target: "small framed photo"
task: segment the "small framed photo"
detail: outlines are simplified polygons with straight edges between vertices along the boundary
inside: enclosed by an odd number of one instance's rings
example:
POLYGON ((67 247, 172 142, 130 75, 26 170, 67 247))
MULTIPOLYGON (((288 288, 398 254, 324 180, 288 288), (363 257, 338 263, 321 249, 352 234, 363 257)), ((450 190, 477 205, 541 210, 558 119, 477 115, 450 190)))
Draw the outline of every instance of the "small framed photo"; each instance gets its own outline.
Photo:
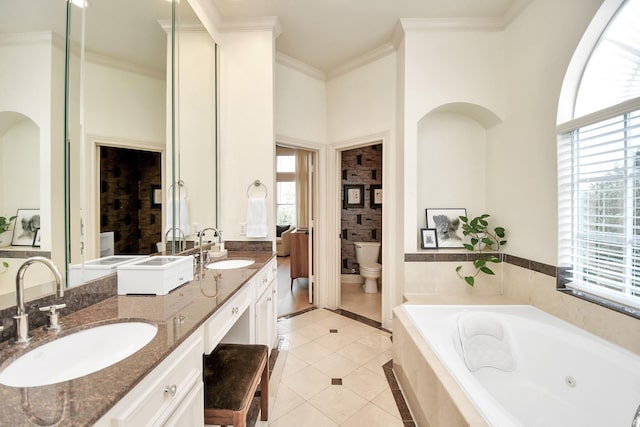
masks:
POLYGON ((151 207, 154 208, 160 208, 162 204, 162 190, 160 185, 152 185, 151 188, 151 207))
POLYGON ((371 185, 370 188, 370 207, 373 209, 381 208, 382 206, 382 186, 380 185, 371 185))
POLYGON ((11 244, 14 246, 33 246, 34 240, 36 236, 36 232, 40 229, 40 209, 17 209, 17 217, 15 221, 11 244))
POLYGON ((450 248, 463 248, 464 238, 461 227, 461 223, 460 216, 466 216, 466 208, 434 209, 426 208, 427 228, 432 228, 436 229, 439 248, 447 247, 450 248))
POLYGON ((421 228, 421 249, 434 249, 438 248, 438 241, 436 231, 436 229, 430 228, 421 228))
POLYGON ((41 237, 40 228, 37 228, 33 241, 32 246, 35 247, 40 247, 41 245, 41 237))
POLYGON ((347 184, 344 185, 343 206, 345 208, 364 208, 364 185, 351 185, 347 184))

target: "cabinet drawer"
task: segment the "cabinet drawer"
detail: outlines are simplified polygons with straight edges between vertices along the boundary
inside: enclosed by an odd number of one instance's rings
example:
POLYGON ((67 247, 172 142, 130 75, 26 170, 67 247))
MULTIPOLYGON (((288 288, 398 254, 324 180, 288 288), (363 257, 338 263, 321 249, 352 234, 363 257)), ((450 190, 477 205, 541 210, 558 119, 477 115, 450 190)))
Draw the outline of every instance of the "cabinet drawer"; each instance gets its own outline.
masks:
POLYGON ((209 354, 222 339, 252 302, 252 296, 253 282, 249 281, 230 299, 220 308, 205 322, 204 329, 204 350, 205 354, 209 354))
POLYGON ((203 344, 202 329, 199 329, 164 360, 144 379, 103 417, 97 425, 108 425, 121 427, 128 426, 153 426, 163 424, 179 406, 184 399, 193 393, 193 389, 202 383, 202 364, 203 344))
POLYGON ((265 265, 260 271, 256 277, 256 294, 258 297, 263 294, 263 293, 269 285, 277 276, 277 263, 275 259, 265 265))

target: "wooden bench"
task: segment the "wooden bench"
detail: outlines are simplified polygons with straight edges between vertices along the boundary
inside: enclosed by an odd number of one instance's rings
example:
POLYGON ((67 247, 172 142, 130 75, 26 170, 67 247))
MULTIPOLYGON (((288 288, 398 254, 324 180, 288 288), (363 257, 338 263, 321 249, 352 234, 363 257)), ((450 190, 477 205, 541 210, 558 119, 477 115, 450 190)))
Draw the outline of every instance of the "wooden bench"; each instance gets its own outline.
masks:
POLYGON ((259 383, 260 391, 261 421, 268 421, 268 384, 269 380, 268 357, 268 347, 263 345, 219 344, 211 354, 204 356, 204 416, 205 424, 225 425, 231 425, 235 427, 245 427, 247 414, 259 383))

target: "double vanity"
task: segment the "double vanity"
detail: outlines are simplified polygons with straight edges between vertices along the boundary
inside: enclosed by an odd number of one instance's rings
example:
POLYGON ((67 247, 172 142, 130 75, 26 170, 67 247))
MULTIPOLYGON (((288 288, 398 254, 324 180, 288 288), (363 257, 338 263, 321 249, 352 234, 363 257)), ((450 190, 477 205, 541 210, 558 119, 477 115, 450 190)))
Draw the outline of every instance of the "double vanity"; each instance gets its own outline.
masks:
POLYGON ((196 266, 193 280, 164 295, 117 295, 60 318, 63 325, 58 334, 39 328, 29 331, 32 338, 27 346, 2 343, 0 348, 0 424, 16 426, 31 425, 84 426, 203 425, 203 354, 208 354, 221 342, 266 344, 271 349, 277 340, 276 323, 276 282, 277 264, 273 252, 229 252, 227 258, 212 266, 196 266), (17 359, 29 366, 28 356, 38 357, 39 346, 51 366, 40 373, 21 371, 11 377, 2 374, 17 359))

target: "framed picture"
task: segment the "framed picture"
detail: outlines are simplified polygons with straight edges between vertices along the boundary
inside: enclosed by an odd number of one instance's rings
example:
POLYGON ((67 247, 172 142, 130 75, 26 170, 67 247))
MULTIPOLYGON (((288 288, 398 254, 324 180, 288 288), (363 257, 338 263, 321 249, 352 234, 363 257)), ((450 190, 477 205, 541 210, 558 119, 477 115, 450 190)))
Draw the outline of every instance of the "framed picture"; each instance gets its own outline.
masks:
POLYGON ((39 209, 17 209, 17 217, 15 221, 11 245, 16 246, 32 246, 36 236, 36 232, 40 227, 40 213, 39 209))
POLYGON ((376 209, 382 207, 382 186, 380 185, 371 185, 370 188, 370 206, 372 209, 376 209))
POLYGON ((343 186, 344 190, 344 194, 343 198, 344 202, 344 208, 364 208, 364 185, 351 185, 347 184, 343 186))
POLYGON ((162 190, 160 185, 152 185, 151 188, 151 207, 154 208, 160 208, 162 203, 162 190))
POLYGON ((41 245, 41 237, 40 228, 37 228, 33 241, 32 246, 35 247, 40 247, 41 245))
POLYGON ((461 223, 459 216, 466 216, 466 208, 438 209, 434 209, 426 208, 427 228, 434 228, 436 231, 437 239, 439 248, 447 247, 452 248, 463 248, 464 238, 460 225, 461 223))
POLYGON ((421 228, 421 249, 434 249, 438 248, 438 241, 437 236, 436 229, 432 228, 421 228))

